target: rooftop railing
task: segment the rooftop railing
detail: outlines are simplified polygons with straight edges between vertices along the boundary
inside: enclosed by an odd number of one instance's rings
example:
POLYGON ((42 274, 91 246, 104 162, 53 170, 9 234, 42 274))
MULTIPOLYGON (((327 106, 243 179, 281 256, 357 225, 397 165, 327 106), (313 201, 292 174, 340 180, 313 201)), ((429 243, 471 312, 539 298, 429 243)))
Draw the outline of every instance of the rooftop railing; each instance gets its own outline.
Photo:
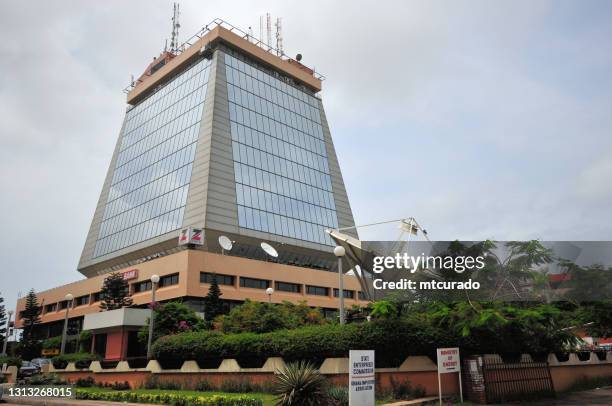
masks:
MULTIPOLYGON (((303 64, 295 59, 288 56, 282 51, 270 45, 265 43, 261 40, 226 21, 219 18, 217 18, 207 24, 195 34, 185 41, 175 50, 170 52, 177 56, 193 45, 211 31, 217 27, 220 26, 237 35, 255 45, 267 52, 280 58, 283 60, 302 65, 311 70, 312 70, 314 77, 320 80, 324 80, 325 77, 311 68, 303 64)), ((133 81, 123 90, 125 94, 133 89, 138 83, 138 81, 133 81)))

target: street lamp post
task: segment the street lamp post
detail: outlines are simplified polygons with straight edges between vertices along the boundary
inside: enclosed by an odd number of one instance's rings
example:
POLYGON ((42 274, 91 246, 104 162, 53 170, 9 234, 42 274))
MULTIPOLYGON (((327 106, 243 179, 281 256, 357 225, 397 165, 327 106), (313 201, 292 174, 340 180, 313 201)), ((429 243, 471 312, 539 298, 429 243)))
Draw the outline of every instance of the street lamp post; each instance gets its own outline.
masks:
POLYGON ((270 287, 266 289, 266 293, 268 296, 268 302, 271 303, 271 299, 273 292, 274 294, 274 289, 270 287))
POLYGON ((8 316, 6 324, 5 339, 3 344, 3 348, 2 355, 6 357, 7 351, 7 346, 9 338, 10 323, 13 313, 12 309, 7 312, 8 316))
POLYGON ((344 294, 343 278, 342 265, 342 258, 346 253, 345 248, 341 246, 336 246, 334 249, 334 254, 338 260, 339 287, 339 295, 340 303, 339 318, 340 324, 345 324, 344 294))
POLYGON ((160 278, 158 275, 152 275, 150 279, 152 283, 152 295, 151 310, 151 314, 149 322, 149 327, 147 347, 147 358, 150 359, 152 358, 151 345, 152 347, 152 338, 154 327, 154 320, 156 300, 156 291, 160 278))
POLYGON ((60 354, 64 355, 67 337, 68 321, 68 317, 70 306, 71 308, 73 298, 74 298, 72 294, 68 293, 65 297, 66 305, 65 317, 64 322, 61 345, 60 354))

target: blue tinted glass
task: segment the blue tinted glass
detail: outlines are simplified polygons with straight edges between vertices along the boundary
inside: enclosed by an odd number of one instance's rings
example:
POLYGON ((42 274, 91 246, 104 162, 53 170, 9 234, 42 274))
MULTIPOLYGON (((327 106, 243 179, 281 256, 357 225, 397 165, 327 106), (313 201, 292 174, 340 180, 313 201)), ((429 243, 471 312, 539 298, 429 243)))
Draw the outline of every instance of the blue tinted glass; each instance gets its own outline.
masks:
POLYGON ((265 71, 229 55, 225 56, 232 141, 239 219, 239 225, 243 227, 327 245, 334 245, 324 229, 338 227, 319 109, 319 101, 315 96, 288 84, 265 71))
POLYGON ((203 58, 128 111, 126 115, 120 139, 120 145, 113 171, 111 184, 94 253, 95 258, 177 229, 181 227, 198 135, 201 115, 207 87, 210 61, 203 58))

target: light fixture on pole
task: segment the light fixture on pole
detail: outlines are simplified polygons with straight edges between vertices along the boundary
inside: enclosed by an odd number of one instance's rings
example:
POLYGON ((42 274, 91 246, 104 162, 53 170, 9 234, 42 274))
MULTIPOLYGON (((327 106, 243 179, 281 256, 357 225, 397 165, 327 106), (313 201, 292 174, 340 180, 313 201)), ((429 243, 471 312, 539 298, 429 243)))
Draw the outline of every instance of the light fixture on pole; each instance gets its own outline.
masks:
POLYGON ((6 324, 5 337, 3 345, 3 350, 1 355, 6 356, 7 352, 7 346, 9 338, 10 322, 13 314, 12 310, 7 311, 8 316, 6 324))
POLYGON ((336 246, 334 249, 334 254, 338 260, 339 287, 340 308, 339 313, 339 318, 340 324, 345 324, 344 294, 343 278, 342 265, 342 258, 346 253, 345 248, 341 246, 336 246))
POLYGON ((268 287, 266 290, 266 294, 268 295, 268 302, 271 303, 271 298, 274 292, 274 289, 272 287, 268 287))
POLYGON ((65 296, 66 306, 65 316, 64 323, 60 352, 60 354, 64 354, 67 336, 68 322, 68 316, 69 310, 72 304, 72 301, 74 297, 72 294, 69 293, 65 296))
POLYGON ((151 311, 151 315, 149 321, 149 328, 147 346, 147 358, 150 359, 152 358, 151 348, 152 344, 152 338, 154 327, 154 317, 156 302, 156 292, 157 286, 161 278, 155 274, 151 276, 150 280, 152 283, 152 292, 151 311))

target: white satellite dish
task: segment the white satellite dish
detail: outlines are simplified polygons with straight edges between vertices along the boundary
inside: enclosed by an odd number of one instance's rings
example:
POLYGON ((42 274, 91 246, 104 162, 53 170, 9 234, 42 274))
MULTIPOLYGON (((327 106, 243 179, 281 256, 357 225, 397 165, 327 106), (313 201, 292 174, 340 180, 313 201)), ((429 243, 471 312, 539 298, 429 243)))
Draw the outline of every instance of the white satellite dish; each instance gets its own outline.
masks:
POLYGON ((265 242, 261 242, 261 248, 270 256, 274 258, 277 258, 279 254, 278 253, 274 247, 273 247, 269 244, 265 242))
POLYGON ((225 235, 221 235, 218 239, 219 244, 222 248, 225 251, 229 251, 232 249, 233 245, 232 241, 226 236, 225 235))

